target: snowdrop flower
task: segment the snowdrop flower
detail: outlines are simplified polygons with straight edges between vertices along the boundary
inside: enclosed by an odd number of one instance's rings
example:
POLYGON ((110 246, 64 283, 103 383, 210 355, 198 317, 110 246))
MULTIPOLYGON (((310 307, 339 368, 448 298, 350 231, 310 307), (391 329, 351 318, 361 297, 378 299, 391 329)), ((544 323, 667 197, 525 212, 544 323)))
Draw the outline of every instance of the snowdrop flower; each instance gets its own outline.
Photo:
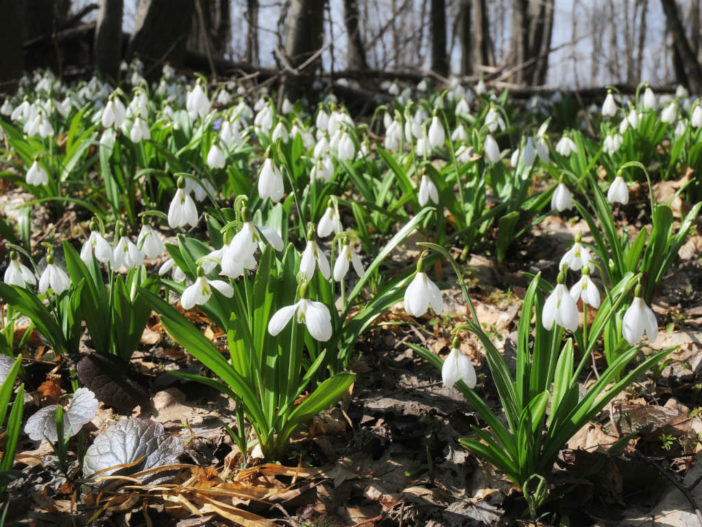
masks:
POLYGON ((325 238, 333 233, 337 235, 340 231, 341 224, 339 216, 335 207, 329 205, 320 220, 317 227, 317 236, 320 238, 325 238))
POLYGON ((603 145, 603 151, 608 154, 613 155, 620 147, 623 141, 622 136, 617 133, 613 133, 615 134, 610 134, 605 137, 603 145))
POLYGON ((338 142, 337 151, 337 155, 338 159, 343 160, 353 160, 355 157, 355 145, 351 136, 347 133, 343 133, 340 137, 338 142))
POLYGON ((27 171, 26 176, 26 180, 27 184, 38 186, 39 185, 47 185, 49 181, 48 175, 44 168, 35 160, 31 166, 27 171))
POLYGON ((606 118, 615 116, 617 112, 617 106, 613 95, 611 91, 608 92, 602 107, 602 117, 606 118))
POLYGON ((143 224, 137 240, 137 246, 147 258, 154 259, 162 255, 166 250, 163 242, 157 232, 148 225, 143 224))
POLYGON ((229 105, 232 101, 232 97, 230 93, 225 89, 222 89, 217 95, 216 99, 217 103, 223 106, 225 106, 229 105))
POLYGON ((424 156, 427 151, 426 144, 426 138, 424 137, 419 137, 416 142, 415 151, 417 156, 424 156))
POLYGON ((438 189, 434 183, 427 175, 423 175, 420 182, 419 190, 418 195, 418 199, 420 206, 424 207, 430 201, 437 206, 439 202, 438 189))
POLYGON ((417 90, 421 92, 426 92, 428 89, 428 84, 427 79, 422 79, 417 85, 417 90))
POLYGON ((266 134, 270 131, 273 126, 274 117, 272 108, 270 106, 266 105, 257 113, 254 119, 254 126, 262 132, 262 133, 266 134))
POLYGON ((186 225, 196 226, 198 222, 198 212, 194 201, 190 195, 184 189, 179 188, 176 192, 174 197, 169 207, 168 216, 168 223, 171 228, 175 228, 182 227, 186 225))
POLYGON ((561 268, 565 265, 570 269, 575 271, 579 270, 592 261, 592 257, 588 249, 581 244, 581 233, 578 232, 573 245, 562 257, 559 264, 559 268, 561 268))
POLYGON ((498 128, 501 130, 505 130, 505 123, 497 109, 493 106, 491 106, 488 111, 485 117, 484 124, 488 129, 490 133, 494 133, 498 128))
POLYGON ((496 163, 500 161, 501 157, 499 147, 497 143, 490 133, 488 134, 485 139, 483 147, 485 156, 488 161, 492 163, 496 163))
POLYGON ((429 279, 426 273, 422 272, 417 273, 405 292, 404 301, 404 308, 407 313, 415 317, 419 317, 425 314, 430 306, 436 314, 441 314, 443 310, 443 301, 441 292, 436 284, 429 279))
POLYGON ((0 107, 0 114, 8 116, 12 113, 13 109, 12 105, 9 98, 6 98, 3 103, 0 107))
POLYGON ((630 124, 633 129, 638 128, 640 117, 635 108, 631 108, 631 109, 626 118, 626 121, 630 124))
POLYGON ((595 309, 599 308, 600 304, 600 294, 598 288, 591 279, 589 275, 589 267, 585 266, 580 280, 573 285, 570 290, 570 295, 576 303, 581 297, 584 303, 595 309))
POLYGON ((432 119, 431 124, 428 131, 428 140, 431 150, 435 150, 439 148, 444 146, 445 140, 445 132, 442 123, 436 115, 432 119))
POLYGON ((324 156, 317 159, 314 163, 310 173, 310 177, 311 181, 319 179, 325 182, 329 182, 333 178, 334 172, 334 167, 331 157, 324 156))
POLYGON ((181 299, 181 306, 186 310, 190 309, 196 305, 201 305, 206 303, 211 296, 213 287, 226 297, 231 298, 234 294, 232 286, 228 283, 222 280, 210 280, 203 276, 198 276, 193 284, 186 288, 183 293, 181 299))
POLYGON ((542 134, 536 136, 534 144, 535 149, 538 156, 542 163, 549 163, 550 159, 549 151, 547 142, 545 136, 542 134))
POLYGON ((172 279, 176 282, 182 282, 186 280, 186 275, 179 267, 175 265, 175 261, 171 258, 169 258, 159 267, 158 274, 161 276, 163 276, 169 272, 171 272, 172 279))
POLYGON ((213 143, 207 154, 206 162, 208 166, 213 169, 219 169, 224 168, 225 164, 225 158, 224 154, 217 144, 213 143))
POLYGON ((573 207, 573 195, 562 181, 558 185, 555 190, 551 200, 551 209, 560 212, 573 207))
POLYGON ((403 137, 402 132, 402 127, 399 121, 393 120, 387 128, 386 133, 384 140, 384 146, 387 150, 392 151, 398 151, 401 147, 403 137))
POLYGON ((272 159, 267 158, 264 163, 259 176, 258 185, 258 191, 262 201, 269 197, 275 204, 282 199, 284 192, 284 184, 282 176, 272 159))
POLYGON ((230 243, 223 248, 221 259, 222 269, 222 274, 232 278, 236 278, 242 274, 244 269, 254 269, 257 265, 254 255, 257 248, 262 240, 261 235, 265 238, 268 243, 277 251, 281 251, 285 248, 283 241, 279 234, 272 228, 265 226, 255 225, 252 221, 248 221, 243 224, 241 229, 234 237, 230 243))
POLYGON ((451 141, 455 143, 462 142, 466 142, 468 139, 468 135, 463 125, 459 124, 455 129, 451 135, 451 141))
POLYGON ((457 342, 454 342, 454 345, 443 363, 442 370, 442 380, 444 387, 451 388, 459 381, 463 381, 468 388, 474 388, 477 383, 476 373, 473 365, 471 361, 457 346, 457 342))
POLYGON ((91 262, 93 256, 100 262, 104 264, 110 263, 112 260, 112 248, 105 238, 96 230, 92 230, 88 238, 81 248, 80 257, 83 262, 87 265, 91 262))
POLYGON ((208 115, 210 111, 211 104, 200 83, 198 81, 186 97, 186 108, 192 120, 198 117, 202 119, 208 115))
POLYGON ((625 181, 621 175, 616 175, 614 182, 610 186, 607 193, 607 200, 611 203, 615 203, 617 202, 623 205, 627 204, 629 200, 629 193, 627 185, 625 181))
POLYGON ((687 120, 685 119, 682 119, 678 120, 674 131, 674 135, 675 139, 678 139, 684 134, 687 129, 687 120))
POLYGON ((648 340, 652 342, 656 340, 658 333, 658 325, 655 315, 650 307, 648 306, 640 295, 640 286, 639 286, 632 304, 627 310, 623 318, 622 333, 627 342, 632 346, 636 345, 643 337, 644 333, 648 336, 648 340))
POLYGON ((322 109, 320 109, 316 117, 315 121, 315 125, 317 129, 322 130, 327 130, 329 123, 329 115, 322 109))
POLYGON ((196 201, 201 202, 210 195, 214 195, 216 192, 215 188, 209 180, 205 178, 200 178, 188 177, 185 181, 184 189, 186 194, 191 194, 196 201))
POLYGON ((134 243, 125 236, 122 236, 119 240, 113 251, 112 260, 112 265, 115 270, 122 270, 127 271, 139 265, 142 265, 144 261, 144 255, 134 243))
POLYGON ((644 92, 643 97, 643 107, 647 110, 655 110, 656 106, 657 106, 655 94, 649 86, 647 86, 644 92))
POLYGON ((294 111, 294 106, 291 102, 287 97, 285 97, 281 106, 281 110, 284 115, 288 115, 294 111))
POLYGON ((3 280, 6 284, 21 287, 26 287, 28 284, 33 286, 37 283, 35 275, 28 267, 21 263, 17 254, 13 250, 10 254, 10 263, 5 271, 3 280))
POLYGON ((661 120, 662 122, 670 124, 674 122, 677 116, 677 102, 674 100, 661 111, 661 120))
POLYGON ((470 109, 467 101, 463 96, 457 104, 455 110, 455 115, 458 117, 466 117, 470 116, 470 109))
MULTIPOLYGON (((566 286, 562 283, 558 283, 545 302, 542 314, 542 321, 543 327, 547 330, 552 330, 554 323, 573 332, 578 328, 579 320, 579 315, 576 303, 566 286)), ((559 282, 564 278, 564 274, 559 275, 559 282)))
POLYGON ((691 118, 691 125, 696 128, 702 127, 702 108, 698 103, 694 108, 691 118))
POLYGON ((122 127, 126 118, 126 109, 121 101, 118 97, 113 96, 106 104, 101 117, 102 124, 104 128, 117 127, 122 127))
POLYGON ((241 144, 242 140, 241 136, 238 129, 232 125, 230 121, 226 120, 222 123, 219 135, 219 137, 222 143, 229 149, 230 149, 236 145, 241 144))
POLYGON ((563 135, 556 145, 556 151, 560 154, 568 158, 573 152, 577 150, 576 144, 571 138, 566 135, 563 135))
POLYGON ((297 323, 305 324, 311 336, 316 340, 322 342, 328 341, 332 335, 331 316, 329 310, 326 305, 320 302, 308 300, 303 298, 293 305, 283 307, 276 312, 270 320, 268 326, 268 332, 273 336, 278 335, 288 324, 295 314, 297 323))
POLYGON ((51 253, 47 260, 47 265, 40 277, 38 289, 40 294, 45 294, 50 287, 56 295, 59 295, 70 288, 70 279, 64 270, 53 263, 53 256, 51 253))
POLYGON ((279 140, 285 143, 289 141, 289 135, 286 128, 282 121, 279 121, 275 127, 271 136, 271 140, 274 144, 279 140))
POLYGON ((343 280, 348 272, 350 262, 354 270, 359 277, 362 277, 365 271, 360 257, 353 249, 347 240, 342 246, 334 266, 333 274, 334 280, 339 282, 343 280))
POLYGON ((138 116, 135 120, 132 126, 130 133, 130 138, 132 142, 136 143, 140 142, 145 139, 149 139, 151 138, 149 126, 138 116))
POLYGON ((536 159, 536 149, 535 149, 533 140, 530 136, 527 140, 521 156, 523 164, 527 167, 531 167, 536 159))
POLYGON ((329 262, 323 251, 319 247, 316 241, 310 239, 307 243, 302 255, 300 263, 300 272, 306 276, 307 280, 311 280, 314 273, 315 267, 319 267, 320 272, 325 279, 329 279, 331 275, 331 270, 329 262))
POLYGON ((472 146, 462 145, 457 149, 455 154, 457 160, 461 163, 466 163, 474 160, 475 152, 472 146))

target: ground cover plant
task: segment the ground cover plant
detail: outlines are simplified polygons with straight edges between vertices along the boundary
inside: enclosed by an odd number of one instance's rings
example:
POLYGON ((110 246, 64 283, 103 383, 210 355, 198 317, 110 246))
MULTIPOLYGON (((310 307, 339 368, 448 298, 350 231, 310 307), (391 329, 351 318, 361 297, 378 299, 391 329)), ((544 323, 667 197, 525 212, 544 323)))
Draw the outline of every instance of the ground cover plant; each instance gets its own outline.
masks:
POLYGON ((2 522, 18 521, 37 502, 36 522, 65 515, 97 523, 128 514, 138 524, 196 516, 243 525, 300 524, 449 524, 442 510, 456 509, 463 521, 594 524, 602 502, 616 501, 607 513, 614 522, 627 514, 623 483, 583 498, 582 487, 597 487, 604 471, 617 470, 621 480, 632 475, 616 463, 630 460, 663 472, 688 470, 699 447, 698 332, 684 312, 699 313, 700 257, 698 106, 682 93, 651 98, 645 85, 632 98, 609 92, 598 107, 578 110, 598 125, 589 131, 560 128, 558 97, 521 103, 509 96, 454 83, 431 90, 398 92, 367 116, 352 116, 331 94, 315 106, 282 102, 247 82, 188 79, 165 67, 162 80, 149 85, 134 62, 128 81, 116 88, 97 79, 69 86, 43 71, 2 104, 1 184, 5 198, 0 221, 2 270, 0 289, 0 397, 2 522), (395 478, 380 478, 397 454, 395 478), (31 493, 47 481, 41 504, 31 493))

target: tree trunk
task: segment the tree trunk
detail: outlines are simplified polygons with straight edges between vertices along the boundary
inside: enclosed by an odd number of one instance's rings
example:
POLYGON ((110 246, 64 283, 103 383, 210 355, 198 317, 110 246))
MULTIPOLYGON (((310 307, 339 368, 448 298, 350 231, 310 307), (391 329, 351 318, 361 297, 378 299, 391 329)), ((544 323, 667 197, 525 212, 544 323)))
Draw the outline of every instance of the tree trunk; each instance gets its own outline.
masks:
POLYGON ((510 53, 508 62, 512 69, 509 79, 512 83, 520 84, 524 81, 525 75, 525 63, 528 58, 529 19, 528 8, 528 0, 512 0, 511 36, 510 45, 510 53))
POLYGON ((3 51, 0 54, 0 80, 3 84, 3 91, 8 92, 16 86, 13 82, 12 85, 4 84, 15 81, 21 77, 24 69, 24 54, 23 43, 24 39, 23 28, 23 21, 20 4, 20 0, 0 0, 0 11, 3 15, 0 18, 0 47, 3 51))
POLYGON ((539 15, 539 19, 534 25, 537 32, 541 35, 538 39, 539 45, 535 45, 531 51, 531 57, 534 61, 534 67, 533 74, 530 80, 530 85, 544 85, 546 81, 552 39, 555 5, 555 0, 543 0, 542 9, 539 15))
POLYGON ((181 64, 184 56, 187 38, 194 16, 194 0, 140 0, 138 6, 133 33, 130 38, 127 53, 129 59, 136 55, 148 66, 160 65, 168 62, 175 65, 181 64))
POLYGON ((446 48, 447 39, 446 30, 446 9, 445 0, 431 0, 430 14, 431 26, 432 55, 431 58, 431 70, 444 77, 448 77, 449 71, 449 63, 446 48))
POLYGON ((473 74, 473 38, 471 20, 471 0, 461 0, 459 7, 459 17, 458 36, 460 40, 461 52, 461 66, 460 71, 461 75, 469 76, 473 74))
POLYGON ((647 32, 647 16, 648 0, 637 0, 637 3, 641 4, 640 19, 639 18, 638 29, 639 31, 637 47, 636 72, 636 82, 640 82, 642 75, 642 68, 645 43, 647 32))
POLYGON ((122 32, 123 0, 100 0, 94 43, 94 63, 97 71, 114 81, 118 80, 122 49, 122 32))
POLYGON ((257 64, 260 62, 259 53, 258 28, 258 23, 259 19, 258 15, 259 11, 258 0, 247 0, 247 11, 246 9, 247 25, 246 54, 245 52, 246 61, 252 64, 257 64))
POLYGON ((367 69, 367 64, 365 50, 362 39, 360 25, 360 17, 359 13, 358 0, 344 0, 344 18, 348 41, 347 62, 347 69, 362 70, 367 69))
POLYGON ((290 100, 296 100, 311 88, 315 70, 321 66, 321 53, 317 54, 323 46, 324 32, 324 9, 326 0, 292 0, 290 7, 285 51, 291 66, 297 69, 304 65, 304 71, 298 71, 298 75, 289 75, 285 78, 284 91, 290 100))
POLYGON ((674 0, 661 0, 662 7, 668 24, 671 30, 675 52, 674 62, 676 58, 679 62, 676 66, 676 71, 680 74, 679 68, 682 66, 684 73, 684 79, 679 79, 685 83, 689 90, 696 94, 702 93, 702 69, 685 35, 684 28, 679 17, 677 6, 674 0))
POLYGON ((486 66, 491 64, 490 57, 490 42, 489 31, 490 27, 486 0, 473 0, 473 23, 474 63, 479 71, 481 65, 486 66))
POLYGON ((608 10, 608 16, 609 20, 608 24, 609 42, 609 61, 608 59, 610 73, 614 78, 616 82, 621 82, 621 72, 619 60, 619 51, 617 41, 617 29, 615 26, 615 10, 613 0, 608 0, 607 6, 608 10))

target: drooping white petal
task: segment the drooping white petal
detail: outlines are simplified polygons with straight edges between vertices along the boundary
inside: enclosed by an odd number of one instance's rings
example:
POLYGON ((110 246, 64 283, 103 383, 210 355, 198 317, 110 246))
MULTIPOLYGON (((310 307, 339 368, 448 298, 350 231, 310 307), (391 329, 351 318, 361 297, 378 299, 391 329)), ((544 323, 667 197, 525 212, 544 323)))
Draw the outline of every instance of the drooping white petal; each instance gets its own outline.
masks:
POLYGON ((475 370, 469 358, 458 349, 452 348, 444 362, 442 368, 442 380, 445 387, 450 388, 454 386, 457 381, 461 380, 470 388, 474 388, 477 382, 475 370))
POLYGON ((190 309, 196 305, 201 305, 207 302, 211 295, 211 288, 206 278, 202 276, 199 276, 192 285, 185 289, 181 298, 181 306, 186 310, 190 309))
POLYGON ((622 176, 617 176, 612 184, 611 184, 607 194, 607 200, 611 203, 617 202, 626 205, 629 201, 629 193, 628 188, 625 181, 622 176))
POLYGON ((345 244, 340 251, 335 263, 333 272, 333 276, 335 281, 340 281, 344 279, 348 271, 349 267, 349 263, 351 256, 350 254, 351 252, 349 245, 345 244))
POLYGON ((219 292, 227 298, 231 298, 234 294, 233 288, 230 283, 222 280, 208 280, 209 284, 213 287, 219 292))
POLYGON ((551 200, 551 209, 560 212, 573 207, 573 199, 572 194, 568 188, 563 183, 559 183, 555 190, 551 200))
POLYGON ((271 318, 268 325, 268 332, 274 336, 278 335, 287 325, 290 321, 300 305, 301 301, 290 306, 286 306, 278 310, 271 318))
POLYGON ((261 233, 266 239, 271 246, 277 251, 282 251, 284 248, 284 243, 282 238, 279 233, 270 227, 264 226, 257 226, 261 233))
POLYGON ((322 342, 326 342, 331 338, 332 334, 331 316, 329 310, 325 304, 316 301, 300 300, 301 304, 298 316, 302 313, 304 313, 304 322, 311 336, 316 340, 322 342), (302 306, 303 301, 306 304, 304 310, 302 306))

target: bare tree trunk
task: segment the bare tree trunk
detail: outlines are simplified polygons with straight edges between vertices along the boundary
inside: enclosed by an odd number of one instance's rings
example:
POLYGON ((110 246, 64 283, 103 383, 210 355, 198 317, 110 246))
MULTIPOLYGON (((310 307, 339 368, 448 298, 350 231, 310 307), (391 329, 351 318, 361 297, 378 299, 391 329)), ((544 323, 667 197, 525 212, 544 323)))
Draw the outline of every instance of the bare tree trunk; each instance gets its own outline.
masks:
MULTIPOLYGON (((0 82, 4 83, 14 81, 20 78, 24 70, 23 27, 23 19, 19 0, 0 0, 0 11, 3 15, 0 18, 0 47, 3 51, 0 54, 0 82)), ((7 85, 4 91, 9 91, 7 85)))
POLYGON ((459 7, 459 23, 458 36, 460 40, 461 48, 461 66, 460 73, 467 76, 473 74, 473 39, 471 19, 471 0, 461 0, 459 7))
POLYGON ((252 64, 257 64, 260 62, 258 33, 259 9, 258 0, 247 0, 247 11, 246 9, 247 27, 246 52, 245 53, 246 61, 252 64))
POLYGON ((326 0, 292 0, 289 13, 289 23, 287 33, 285 52, 290 63, 295 69, 305 65, 304 71, 298 71, 300 75, 286 76, 284 84, 284 91, 291 101, 300 98, 311 86, 314 71, 321 66, 321 50, 324 37, 324 9, 326 0))
POLYGON ((526 59, 529 65, 524 69, 524 82, 529 85, 543 85, 546 79, 552 36, 554 13, 554 0, 538 0, 531 2, 528 13, 529 17, 529 30, 527 48, 528 55, 526 59))
POLYGON ((366 55, 361 34, 358 0, 344 0, 344 20, 347 33, 348 42, 347 61, 347 65, 348 69, 363 70, 367 69, 366 55))
POLYGON ((116 82, 119 75, 119 69, 122 53, 122 32, 123 0, 100 0, 94 43, 94 63, 98 72, 116 82))
POLYGON ((431 39, 432 45, 431 70, 444 77, 448 77, 449 71, 449 63, 446 48, 447 39, 446 30, 446 7, 445 0, 431 0, 430 16, 431 24, 431 39))
POLYGON ((636 0, 641 6, 640 16, 638 25, 639 31, 637 48, 636 69, 636 82, 640 81, 642 77, 643 56, 647 31, 647 16, 648 0, 636 0))
POLYGON ((178 65, 182 62, 185 51, 187 38, 194 16, 194 0, 139 0, 134 29, 130 39, 127 51, 127 58, 137 56, 148 65, 162 64, 168 62, 178 65))
POLYGON ((490 28, 486 0, 473 0, 473 14, 474 28, 473 32, 474 52, 474 63, 478 65, 478 70, 481 64, 486 66, 491 64, 490 55, 490 43, 489 30, 490 28))
POLYGON ((529 28, 528 5, 528 0, 512 0, 511 34, 509 58, 508 63, 513 70, 508 79, 512 82, 518 84, 523 82, 525 75, 525 71, 524 64, 528 57, 528 40, 529 28))
POLYGON ((609 21, 608 25, 609 39, 609 66, 610 72, 617 82, 621 81, 621 71, 619 61, 619 51, 617 41, 617 29, 615 26, 615 10, 613 0, 608 0, 607 6, 608 8, 608 15, 609 21))
POLYGON ((671 31, 675 50, 674 59, 674 64, 676 67, 676 74, 684 77, 677 79, 684 83, 692 92, 698 94, 702 92, 702 68, 685 35, 684 28, 681 22, 675 0, 661 0, 661 2, 666 19, 671 31))

